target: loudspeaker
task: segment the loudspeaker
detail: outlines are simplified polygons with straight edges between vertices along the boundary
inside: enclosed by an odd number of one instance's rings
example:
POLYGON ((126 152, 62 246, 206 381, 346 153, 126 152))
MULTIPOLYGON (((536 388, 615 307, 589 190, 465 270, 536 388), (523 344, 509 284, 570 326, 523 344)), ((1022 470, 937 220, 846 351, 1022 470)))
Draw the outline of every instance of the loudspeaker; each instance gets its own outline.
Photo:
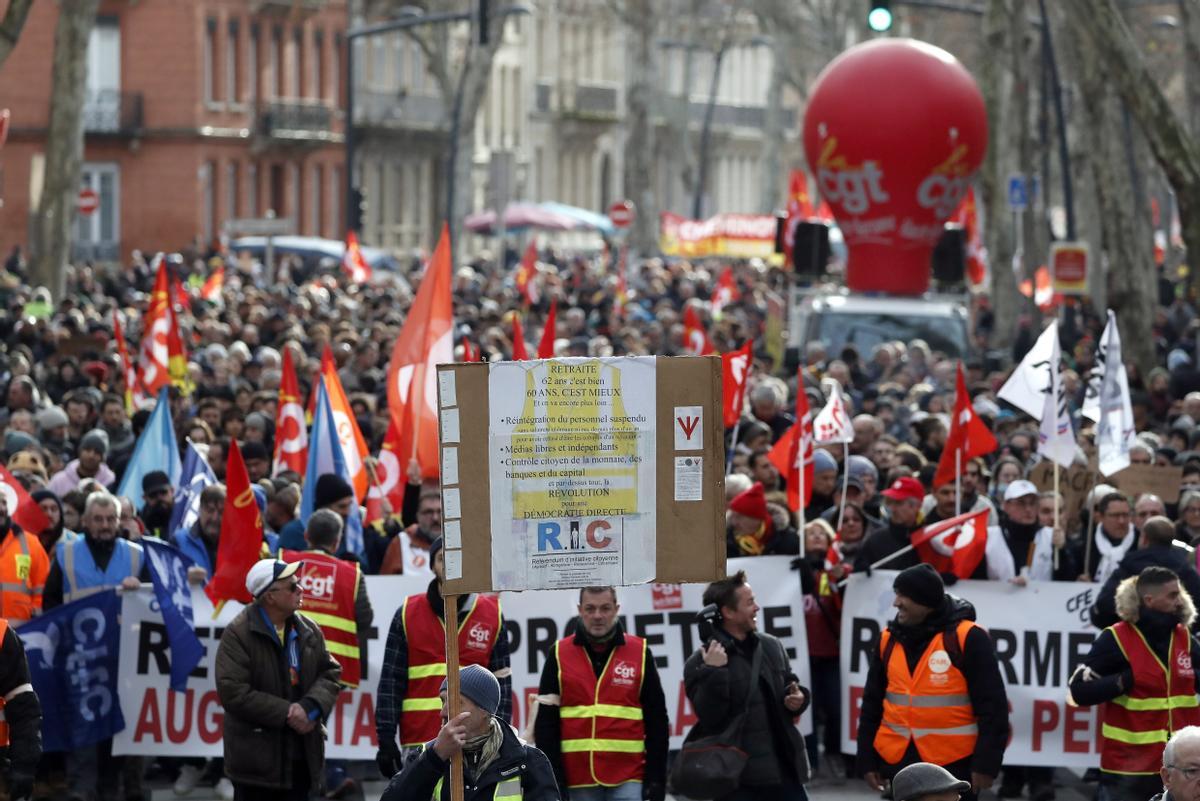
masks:
POLYGON ((934 279, 942 283, 955 284, 962 283, 964 279, 966 255, 966 238, 964 229, 957 225, 946 225, 942 234, 932 253, 932 272, 934 279))
POLYGON ((795 226, 793 232, 793 269, 797 274, 818 276, 824 274, 832 255, 829 238, 829 228, 827 224, 799 221, 795 226))

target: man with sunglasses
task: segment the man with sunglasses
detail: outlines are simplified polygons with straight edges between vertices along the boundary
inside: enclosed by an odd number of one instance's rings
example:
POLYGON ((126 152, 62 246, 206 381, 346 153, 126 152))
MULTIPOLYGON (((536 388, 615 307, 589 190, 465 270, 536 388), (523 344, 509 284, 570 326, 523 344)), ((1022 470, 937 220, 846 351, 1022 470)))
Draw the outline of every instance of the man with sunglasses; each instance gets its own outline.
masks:
POLYGON ((321 787, 324 770, 324 720, 330 715, 340 691, 341 667, 329 652, 319 626, 299 613, 303 596, 297 573, 303 563, 268 559, 257 562, 246 575, 246 588, 252 600, 223 631, 216 659, 216 685, 225 713, 224 746, 225 772, 234 785, 236 799, 260 801, 305 801, 321 787))

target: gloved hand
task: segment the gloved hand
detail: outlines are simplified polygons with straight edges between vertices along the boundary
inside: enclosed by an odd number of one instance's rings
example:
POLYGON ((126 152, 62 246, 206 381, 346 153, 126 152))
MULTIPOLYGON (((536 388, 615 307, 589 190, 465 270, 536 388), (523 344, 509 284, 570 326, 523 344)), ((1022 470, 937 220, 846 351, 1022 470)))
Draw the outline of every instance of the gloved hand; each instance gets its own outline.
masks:
POLYGON ((951 572, 940 573, 943 583, 947 587, 955 585, 959 579, 955 573, 951 572))
POLYGON ((399 772, 402 765, 401 755, 396 749, 381 747, 377 753, 376 760, 379 770, 383 777, 390 780, 395 774, 399 772))
POLYGON ((665 783, 644 783, 642 793, 643 801, 665 801, 666 791, 665 783))
POLYGON ((17 771, 13 771, 8 778, 8 797, 13 801, 24 801, 32 796, 35 777, 32 773, 25 773, 17 771))

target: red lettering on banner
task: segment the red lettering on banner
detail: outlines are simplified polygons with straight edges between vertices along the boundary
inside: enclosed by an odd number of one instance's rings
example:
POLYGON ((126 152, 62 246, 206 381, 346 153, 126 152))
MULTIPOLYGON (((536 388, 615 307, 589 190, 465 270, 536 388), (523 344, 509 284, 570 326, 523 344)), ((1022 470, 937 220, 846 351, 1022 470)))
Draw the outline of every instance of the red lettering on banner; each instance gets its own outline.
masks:
POLYGON ((176 744, 180 744, 186 742, 192 726, 192 702, 194 695, 194 691, 190 689, 183 693, 167 690, 167 736, 169 741, 176 744), (178 717, 177 702, 182 702, 183 716, 181 725, 175 726, 178 717))
POLYGON ((686 694, 684 683, 681 681, 679 685, 678 697, 673 736, 679 736, 683 735, 685 727, 689 728, 696 724, 698 718, 686 694))
POLYGON ((849 689, 849 703, 850 707, 849 722, 849 739, 856 742, 858 735, 858 728, 861 712, 863 692, 863 688, 859 686, 851 686, 849 689))
POLYGON ((145 737, 156 742, 162 741, 162 729, 157 700, 157 693, 155 688, 151 687, 146 690, 134 735, 134 742, 141 742, 145 737))
POLYGON ((1091 745, 1088 736, 1092 715, 1092 709, 1068 705, 1065 717, 1063 741, 1063 749, 1065 753, 1088 753, 1091 745), (1077 732, 1084 735, 1082 739, 1076 737, 1077 732))
POLYGON ((1044 735, 1057 729, 1059 722, 1059 708, 1057 703, 1046 700, 1035 700, 1033 704, 1032 727, 1032 750, 1037 753, 1043 750, 1042 743, 1044 735))
POLYGON ((359 696, 360 700, 357 714, 355 720, 355 726, 351 738, 351 746, 357 745, 364 740, 373 747, 378 747, 372 696, 368 693, 361 693, 359 696))
POLYGON ((222 740, 223 730, 223 721, 224 717, 218 694, 215 690, 211 690, 201 697, 197 718, 197 725, 201 740, 206 744, 213 744, 222 740))
POLYGON ((338 695, 331 717, 333 721, 333 742, 339 745, 344 744, 343 721, 343 717, 347 708, 351 702, 353 694, 348 692, 341 692, 338 695))

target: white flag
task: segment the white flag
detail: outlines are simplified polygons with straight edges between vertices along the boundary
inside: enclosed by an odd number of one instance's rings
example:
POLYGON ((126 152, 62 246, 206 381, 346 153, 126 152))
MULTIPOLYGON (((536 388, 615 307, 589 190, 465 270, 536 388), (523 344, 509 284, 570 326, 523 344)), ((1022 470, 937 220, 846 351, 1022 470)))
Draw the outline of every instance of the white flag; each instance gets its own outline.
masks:
POLYGON ((813 422, 815 441, 822 444, 831 443, 848 443, 854 440, 853 427, 841 393, 840 384, 835 384, 830 399, 813 422))
POLYGON ((1036 419, 1042 419, 1045 394, 1050 391, 1048 366, 1053 364, 1054 368, 1053 373, 1057 375, 1059 352, 1057 321, 1043 331, 1033 346, 998 393, 998 397, 1010 403, 1036 419))
POLYGON ((1062 384, 1060 363, 1061 357, 1056 320, 1047 331, 1053 333, 1050 338, 1051 352, 1048 364, 1041 368, 1048 376, 1048 389, 1043 396, 1040 420, 1038 452, 1065 468, 1070 467, 1074 460, 1077 449, 1062 384))
POLYGON ((1135 438, 1134 423, 1126 369, 1123 363, 1120 338, 1114 311, 1108 310, 1108 320, 1097 354, 1098 366, 1101 370, 1094 400, 1090 381, 1083 413, 1091 419, 1098 421, 1096 442, 1099 454, 1099 469, 1103 475, 1108 476, 1130 466, 1129 450, 1135 438))

